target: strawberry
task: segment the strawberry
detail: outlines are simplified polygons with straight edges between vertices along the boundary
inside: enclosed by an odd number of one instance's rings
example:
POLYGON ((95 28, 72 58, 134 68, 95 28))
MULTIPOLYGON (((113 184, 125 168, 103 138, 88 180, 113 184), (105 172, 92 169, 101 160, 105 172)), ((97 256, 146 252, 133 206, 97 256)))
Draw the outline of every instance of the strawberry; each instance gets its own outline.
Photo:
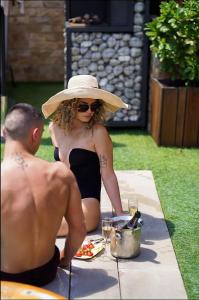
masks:
POLYGON ((91 243, 89 243, 88 246, 89 249, 93 249, 94 247, 95 246, 91 243))
POLYGON ((80 251, 78 251, 75 255, 75 256, 80 257, 82 256, 82 252, 80 251))

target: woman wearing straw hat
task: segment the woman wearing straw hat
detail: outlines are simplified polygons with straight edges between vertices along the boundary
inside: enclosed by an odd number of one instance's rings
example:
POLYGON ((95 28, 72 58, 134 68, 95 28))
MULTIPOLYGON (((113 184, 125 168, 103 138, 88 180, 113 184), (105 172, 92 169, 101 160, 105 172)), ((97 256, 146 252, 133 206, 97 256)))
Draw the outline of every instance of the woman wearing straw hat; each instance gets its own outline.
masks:
MULTIPOLYGON (((68 88, 60 92, 53 96, 41 106, 45 118, 51 117, 52 122, 50 123, 49 128, 53 144, 55 148, 54 158, 63 162, 74 172, 80 191, 82 199, 82 207, 84 214, 88 232, 94 230, 98 225, 100 218, 100 202, 101 178, 116 214, 117 215, 123 214, 121 201, 117 178, 113 169, 113 152, 111 139, 103 123, 108 113, 112 113, 121 108, 128 108, 128 105, 123 102, 119 97, 107 91, 100 89, 96 78, 90 75, 78 75, 72 77, 68 83, 68 88)), ((58 235, 66 234, 67 226, 63 222, 58 235)))

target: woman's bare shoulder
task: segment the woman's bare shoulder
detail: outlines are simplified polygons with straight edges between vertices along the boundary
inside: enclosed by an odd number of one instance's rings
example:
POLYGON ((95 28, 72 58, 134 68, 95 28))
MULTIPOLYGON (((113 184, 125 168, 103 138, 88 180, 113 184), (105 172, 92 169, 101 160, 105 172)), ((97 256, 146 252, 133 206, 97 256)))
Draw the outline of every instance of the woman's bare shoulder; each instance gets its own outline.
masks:
POLYGON ((96 148, 102 147, 104 145, 108 145, 111 141, 110 135, 109 134, 105 126, 98 124, 96 125, 95 126, 93 132, 93 136, 94 144, 96 148))
POLYGON ((48 129, 49 127, 49 131, 54 132, 58 127, 55 123, 51 121, 49 124, 48 129))
POLYGON ((55 147, 56 145, 57 147, 58 142, 59 143, 58 141, 62 140, 64 132, 63 129, 62 129, 56 124, 52 122, 49 125, 49 131, 52 141, 55 147))
POLYGON ((101 124, 95 124, 93 127, 93 134, 96 135, 107 135, 108 134, 107 130, 105 126, 101 124))

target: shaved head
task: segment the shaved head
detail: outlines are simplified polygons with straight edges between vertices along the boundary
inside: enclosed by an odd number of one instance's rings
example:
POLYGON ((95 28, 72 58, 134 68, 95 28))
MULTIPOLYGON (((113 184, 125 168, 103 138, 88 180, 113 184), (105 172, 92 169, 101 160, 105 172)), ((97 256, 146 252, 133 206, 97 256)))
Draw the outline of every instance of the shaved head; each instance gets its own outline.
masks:
POLYGON ((41 113, 36 110, 32 105, 24 103, 21 103, 14 105, 8 112, 6 116, 4 130, 5 130, 6 138, 9 138, 15 140, 23 140, 27 138, 32 128, 35 127, 41 126, 43 123, 43 119, 41 113))

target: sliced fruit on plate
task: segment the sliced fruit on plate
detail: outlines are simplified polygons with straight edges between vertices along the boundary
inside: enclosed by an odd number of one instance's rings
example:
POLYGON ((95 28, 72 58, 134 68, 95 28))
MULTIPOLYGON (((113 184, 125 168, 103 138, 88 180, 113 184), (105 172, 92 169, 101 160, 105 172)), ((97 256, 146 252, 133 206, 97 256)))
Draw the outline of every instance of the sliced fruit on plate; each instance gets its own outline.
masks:
POLYGON ((85 241, 80 248, 79 248, 74 257, 76 258, 83 259, 87 259, 91 258, 101 251, 104 247, 102 243, 98 243, 96 246, 94 243, 95 242, 85 241))

